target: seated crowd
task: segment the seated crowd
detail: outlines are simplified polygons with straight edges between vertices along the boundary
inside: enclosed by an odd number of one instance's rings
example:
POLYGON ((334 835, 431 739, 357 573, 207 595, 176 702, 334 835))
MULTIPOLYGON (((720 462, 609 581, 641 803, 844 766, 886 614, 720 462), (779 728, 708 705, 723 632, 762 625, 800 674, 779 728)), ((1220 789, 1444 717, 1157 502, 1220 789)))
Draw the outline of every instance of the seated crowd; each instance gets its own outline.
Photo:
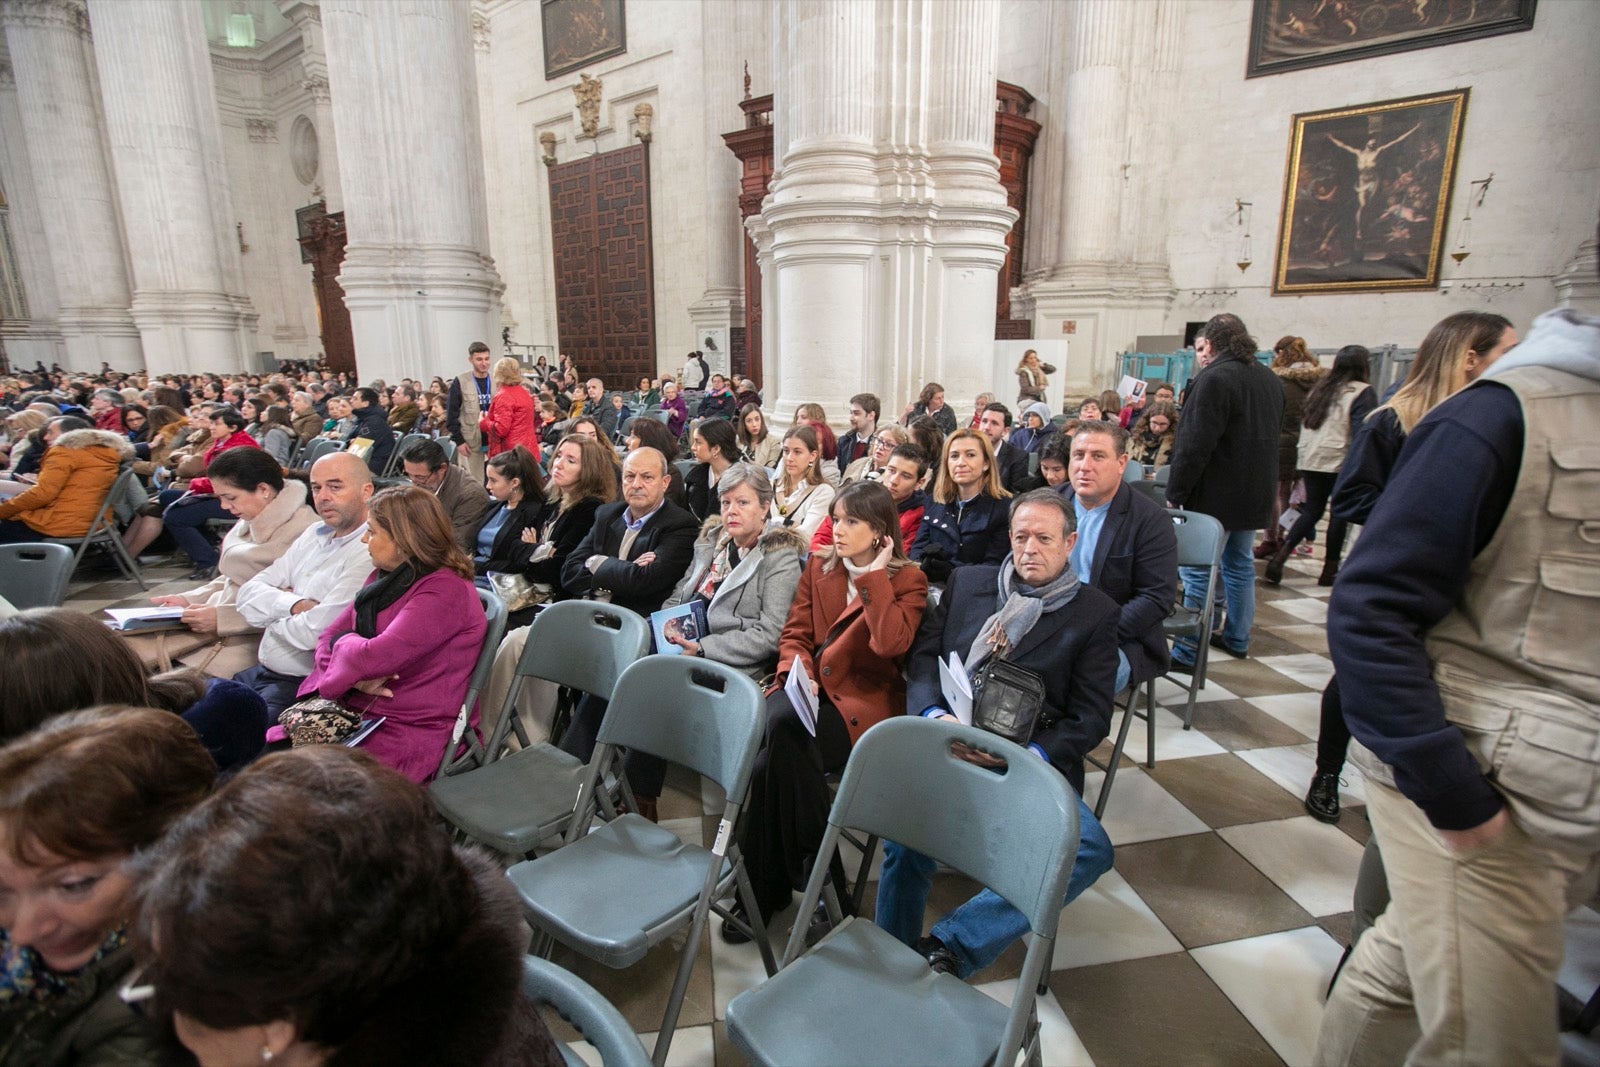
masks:
MULTIPOLYGON (((171 631, 125 637, 68 608, 33 609, 0 620, 0 957, 0 1062, 72 1062, 90 1033, 138 1062, 163 1062, 162 1037, 123 1003, 154 995, 202 1064, 337 1052, 355 1062, 495 1063, 512 1045, 558 1062, 548 1035, 517 994, 518 907, 491 860, 450 844, 419 791, 459 749, 452 731, 480 655, 494 659, 471 729, 490 735, 542 605, 569 599, 598 600, 641 615, 700 601, 706 624, 675 649, 749 675, 766 695, 766 729, 737 836, 760 916, 735 905, 719 936, 736 944, 788 906, 819 858, 835 775, 867 729, 892 716, 956 717, 940 668, 956 661, 973 677, 997 661, 1032 674, 1045 694, 1026 749, 1082 792, 1085 759, 1109 734, 1116 697, 1176 668, 1163 627, 1182 591, 1173 523, 1158 498, 1133 484, 1181 457, 1180 411, 1164 382, 1124 405, 1115 393, 1083 400, 1058 417, 1027 387, 1016 412, 984 393, 963 421, 930 382, 897 424, 880 423, 881 399, 865 392, 849 399, 848 430, 836 436, 821 405, 801 404, 787 429, 772 423, 752 385, 714 374, 688 397, 670 377, 616 393, 569 363, 527 369, 477 343, 457 379, 356 387, 344 374, 75 379, 43 373, 9 383, 9 468, 0 490, 0 542, 81 536, 123 469, 144 487, 122 535, 136 556, 168 539, 192 561, 194 588, 154 599, 183 613, 171 631), (331 707, 379 725, 352 751, 303 728, 314 709, 331 707), (486 650, 483 600, 493 591, 509 608, 504 641, 486 650), (803 669, 819 708, 805 725, 785 687, 803 669), (319 438, 336 444, 307 467, 293 460, 319 438)), ((923 929, 934 860, 887 841, 874 920, 941 971, 965 977, 985 967, 1028 929, 1024 915, 987 889, 923 929)), ((1080 799, 1081 839, 1066 903, 1112 867, 1112 842, 1080 799)), ((623 762, 636 811, 654 820, 669 768, 658 758, 630 751, 623 762)), ((555 743, 578 761, 594 753, 608 704, 583 695, 555 743)), ((558 728, 554 687, 523 686, 514 713, 534 742, 558 728)), ((825 857, 848 910, 842 864, 825 857)))

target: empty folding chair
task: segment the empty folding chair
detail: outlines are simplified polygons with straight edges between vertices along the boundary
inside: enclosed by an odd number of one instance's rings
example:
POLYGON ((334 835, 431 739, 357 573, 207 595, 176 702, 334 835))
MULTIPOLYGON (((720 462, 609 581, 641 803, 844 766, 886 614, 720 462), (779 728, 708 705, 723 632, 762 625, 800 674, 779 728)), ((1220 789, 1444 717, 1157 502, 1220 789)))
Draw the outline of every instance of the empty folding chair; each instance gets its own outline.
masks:
MULTIPOLYGON (((878 835, 935 858, 991 889, 1027 916, 1033 935, 1009 1006, 950 975, 934 972, 922 956, 867 919, 837 917, 832 932, 802 956, 806 929, 797 924, 777 976, 731 1000, 725 1017, 730 1040, 754 1064, 1011 1064, 1026 1044, 1031 1062, 1038 1062, 1034 992, 1045 973, 1079 841, 1078 801, 1066 779, 1046 762, 990 733, 951 722, 897 717, 874 726, 855 744, 831 812, 819 855, 830 856, 845 828, 878 835), (999 772, 965 761, 951 750, 954 741, 1004 757, 1007 765, 999 772)), ((809 914, 824 890, 828 865, 819 861, 809 878, 799 914, 809 914)))
POLYGON ((1160 482, 1140 480, 1129 484, 1136 493, 1142 494, 1159 505, 1165 506, 1166 486, 1160 482))
POLYGON ((461 833, 511 857, 529 856, 542 842, 562 836, 584 799, 578 791, 584 780, 585 763, 550 744, 530 745, 518 718, 517 699, 527 678, 540 678, 608 700, 622 671, 646 654, 649 642, 648 626, 637 613, 591 601, 566 601, 545 606, 532 624, 498 720, 481 756, 485 765, 434 780, 429 789, 439 814, 461 833), (516 732, 523 748, 501 756, 510 732, 516 732))
POLYGON ((21 543, 0 545, 0 597, 18 610, 61 606, 74 560, 73 551, 67 545, 50 543, 21 543))
MULTIPOLYGON (((712 903, 737 890, 748 916, 759 914, 733 831, 747 792, 755 758, 765 731, 764 701, 755 682, 731 667, 691 657, 651 655, 622 672, 599 732, 599 744, 586 772, 586 797, 617 746, 645 752, 688 767, 721 785, 728 799, 711 849, 684 843, 676 834, 630 812, 585 834, 587 817, 576 821, 564 848, 511 867, 507 873, 520 894, 537 940, 559 942, 588 958, 618 970, 633 965, 657 945, 687 929, 674 982, 652 1056, 654 1064, 664 1064, 712 903)), ((769 975, 775 970, 764 928, 757 921, 751 925, 769 975)))
POLYGON ((479 588, 477 592, 485 612, 487 625, 482 645, 450 738, 445 747, 436 777, 457 773, 486 762, 483 746, 475 732, 470 731, 472 715, 487 681, 496 654, 506 631, 507 615, 504 603, 495 592, 479 588))
MULTIPOLYGON (((598 1052, 605 1067, 646 1067, 651 1061, 639 1040, 619 1011, 589 984, 570 972, 549 961, 530 956, 524 958, 521 989, 524 997, 536 1005, 548 1006, 580 1032, 582 1037, 598 1052)), ((581 1067, 583 1061, 563 1045, 560 1050, 570 1067, 581 1067)))
POLYGON ((40 537, 40 543, 76 546, 68 572, 69 578, 76 570, 86 550, 92 545, 98 545, 108 549, 123 575, 136 581, 142 590, 148 588, 142 577, 137 563, 127 550, 116 525, 113 511, 114 503, 124 495, 136 476, 130 467, 121 472, 108 491, 85 534, 80 537, 40 537))
POLYGON ((396 476, 397 472, 403 471, 403 455, 414 443, 431 439, 426 434, 414 433, 409 433, 400 438, 392 452, 384 472, 385 476, 396 476))
MULTIPOLYGON (((1203 602, 1196 608, 1180 602, 1162 626, 1169 640, 1192 639, 1196 644, 1193 671, 1187 683, 1181 680, 1182 674, 1167 673, 1165 677, 1188 693, 1183 717, 1184 729, 1191 729, 1196 695, 1205 684, 1209 645, 1217 584, 1219 580, 1220 556, 1225 540, 1223 526, 1211 516, 1179 509, 1167 509, 1173 520, 1178 544, 1178 567, 1207 568, 1203 602)), ((1154 683, 1154 679, 1149 683, 1149 693, 1153 695, 1154 683)))
POLYGON ((1133 483, 1143 483, 1145 466, 1137 461, 1129 460, 1124 468, 1123 481, 1133 483))

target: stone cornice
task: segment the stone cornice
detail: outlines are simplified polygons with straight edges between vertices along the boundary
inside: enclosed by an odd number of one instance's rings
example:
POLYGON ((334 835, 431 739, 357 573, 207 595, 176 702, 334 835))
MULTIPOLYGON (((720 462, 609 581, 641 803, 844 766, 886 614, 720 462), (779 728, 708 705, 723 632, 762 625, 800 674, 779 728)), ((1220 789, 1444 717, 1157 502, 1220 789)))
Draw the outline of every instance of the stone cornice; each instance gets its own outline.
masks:
POLYGON ((3 0, 0 4, 0 25, 19 26, 41 28, 63 28, 87 35, 89 28, 87 9, 84 0, 3 0))

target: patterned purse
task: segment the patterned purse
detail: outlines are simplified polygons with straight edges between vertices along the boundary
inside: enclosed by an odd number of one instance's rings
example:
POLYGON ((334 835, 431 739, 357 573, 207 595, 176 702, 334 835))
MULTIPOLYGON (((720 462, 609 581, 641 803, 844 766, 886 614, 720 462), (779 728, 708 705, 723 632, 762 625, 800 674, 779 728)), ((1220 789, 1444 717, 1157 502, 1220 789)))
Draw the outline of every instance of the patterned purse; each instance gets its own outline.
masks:
POLYGON ((336 744, 342 742, 355 733, 362 722, 362 713, 333 700, 313 696, 284 709, 277 720, 296 748, 317 744, 336 744))

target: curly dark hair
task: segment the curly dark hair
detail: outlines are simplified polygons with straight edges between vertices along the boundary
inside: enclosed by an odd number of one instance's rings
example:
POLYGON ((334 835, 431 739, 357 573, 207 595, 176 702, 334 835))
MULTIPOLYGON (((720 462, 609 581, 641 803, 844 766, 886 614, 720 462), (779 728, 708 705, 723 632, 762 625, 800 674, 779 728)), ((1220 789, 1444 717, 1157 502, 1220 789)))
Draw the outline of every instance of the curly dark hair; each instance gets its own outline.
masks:
POLYGON ((1209 340, 1218 359, 1232 359, 1242 361, 1254 361, 1256 350, 1256 341, 1249 333, 1245 325, 1239 317, 1230 313, 1224 313, 1211 317, 1196 335, 1209 340))

